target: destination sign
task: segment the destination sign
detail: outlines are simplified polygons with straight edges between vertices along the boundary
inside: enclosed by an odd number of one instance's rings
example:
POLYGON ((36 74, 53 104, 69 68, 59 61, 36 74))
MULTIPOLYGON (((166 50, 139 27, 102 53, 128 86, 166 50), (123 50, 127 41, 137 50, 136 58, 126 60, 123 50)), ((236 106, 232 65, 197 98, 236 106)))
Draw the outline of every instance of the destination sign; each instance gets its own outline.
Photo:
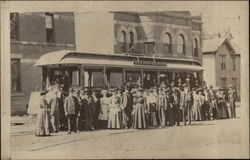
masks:
POLYGON ((146 61, 138 60, 140 61, 135 60, 134 63, 136 65, 145 65, 160 66, 167 66, 167 62, 152 61, 146 61))

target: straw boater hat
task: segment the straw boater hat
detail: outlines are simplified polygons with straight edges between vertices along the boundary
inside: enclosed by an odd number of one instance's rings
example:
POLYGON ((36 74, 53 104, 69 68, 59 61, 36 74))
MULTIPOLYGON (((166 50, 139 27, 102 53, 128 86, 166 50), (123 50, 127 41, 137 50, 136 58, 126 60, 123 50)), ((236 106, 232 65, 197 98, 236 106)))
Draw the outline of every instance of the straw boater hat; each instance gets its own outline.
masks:
POLYGON ((113 92, 117 91, 117 88, 110 88, 109 91, 113 92))
POLYGON ((147 91, 152 92, 153 92, 153 90, 155 89, 151 88, 147 91))
POLYGON ((131 91, 132 94, 136 93, 137 90, 133 88, 131 91))
POLYGON ((102 96, 104 92, 105 93, 106 91, 106 93, 109 92, 105 89, 104 88, 101 92, 102 96))

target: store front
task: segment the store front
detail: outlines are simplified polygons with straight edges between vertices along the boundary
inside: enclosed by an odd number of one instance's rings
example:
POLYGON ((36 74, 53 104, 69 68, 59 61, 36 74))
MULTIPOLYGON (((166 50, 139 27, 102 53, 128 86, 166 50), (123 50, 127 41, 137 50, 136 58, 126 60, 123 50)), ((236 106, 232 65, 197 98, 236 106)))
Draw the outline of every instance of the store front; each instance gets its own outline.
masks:
POLYGON ((202 83, 202 66, 196 61, 184 59, 156 58, 140 56, 112 55, 96 54, 67 51, 60 51, 58 52, 51 52, 41 57, 36 64, 36 66, 42 67, 43 75, 43 88, 45 88, 56 83, 64 84, 63 85, 66 92, 71 87, 77 88, 90 87, 100 89, 106 86, 109 87, 122 87, 125 83, 130 83, 132 87, 136 87, 141 86, 147 89, 154 87, 159 87, 163 83, 169 84, 173 82, 175 86, 179 86, 184 83, 188 83, 192 86, 200 86, 202 83))

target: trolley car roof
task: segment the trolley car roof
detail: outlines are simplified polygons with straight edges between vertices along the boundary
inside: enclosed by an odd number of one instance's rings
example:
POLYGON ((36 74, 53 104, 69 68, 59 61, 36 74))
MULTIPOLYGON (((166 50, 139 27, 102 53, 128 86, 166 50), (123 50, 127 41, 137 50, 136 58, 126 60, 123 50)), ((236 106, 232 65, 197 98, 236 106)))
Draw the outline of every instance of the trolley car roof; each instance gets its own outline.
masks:
POLYGON ((147 67, 152 68, 172 69, 181 70, 191 70, 198 71, 203 70, 203 68, 199 63, 199 62, 192 59, 171 58, 155 57, 148 57, 141 55, 126 55, 108 54, 86 53, 78 52, 70 50, 62 50, 60 51, 56 51, 48 53, 40 57, 35 66, 45 66, 64 65, 62 64, 68 65, 77 64, 95 66, 104 66, 109 65, 107 66, 127 67, 141 67, 141 68, 145 65, 137 65, 135 66, 134 61, 140 59, 156 61, 168 61, 167 66, 145 66, 147 69, 147 67), (194 62, 197 64, 184 64, 187 63, 192 63, 190 62, 194 62), (175 63, 177 62, 185 62, 183 63, 175 63))

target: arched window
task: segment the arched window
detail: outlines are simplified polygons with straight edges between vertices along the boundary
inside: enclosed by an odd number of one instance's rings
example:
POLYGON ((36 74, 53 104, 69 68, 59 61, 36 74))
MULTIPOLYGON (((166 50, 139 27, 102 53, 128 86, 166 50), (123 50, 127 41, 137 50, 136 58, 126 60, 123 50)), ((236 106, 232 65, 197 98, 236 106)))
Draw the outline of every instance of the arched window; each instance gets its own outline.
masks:
POLYGON ((193 53, 194 57, 198 57, 198 42, 196 38, 194 39, 193 40, 193 53))
POLYGON ((133 32, 129 32, 129 52, 133 52, 134 42, 134 33, 133 32))
POLYGON ((127 51, 126 38, 126 32, 125 31, 121 31, 120 39, 121 45, 121 51, 124 53, 128 52, 127 51))
POLYGON ((185 54, 185 43, 183 35, 179 34, 181 35, 178 35, 177 40, 177 53, 180 54, 185 54))
POLYGON ((171 46, 172 48, 171 43, 171 37, 169 33, 165 33, 163 36, 164 49, 164 53, 167 54, 168 54, 172 53, 172 49, 171 46))
POLYGON ((125 31, 121 31, 120 40, 120 42, 125 43, 126 41, 126 32, 125 31))

